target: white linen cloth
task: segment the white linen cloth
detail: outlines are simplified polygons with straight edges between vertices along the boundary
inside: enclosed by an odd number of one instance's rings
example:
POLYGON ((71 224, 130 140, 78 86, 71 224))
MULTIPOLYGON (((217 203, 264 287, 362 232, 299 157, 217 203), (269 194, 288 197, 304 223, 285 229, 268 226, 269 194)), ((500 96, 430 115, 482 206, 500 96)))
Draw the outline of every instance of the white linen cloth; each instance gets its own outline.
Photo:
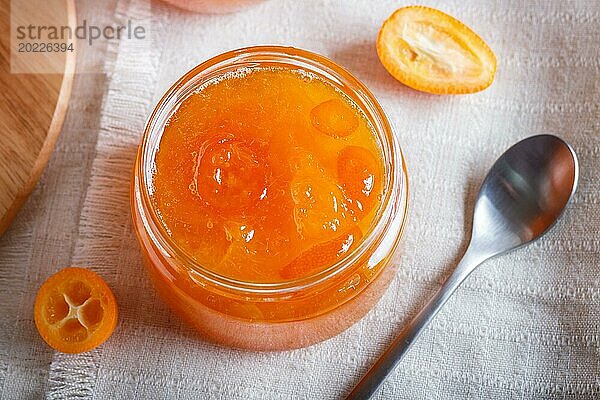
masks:
POLYGON ((58 147, 39 185, 9 231, 0 238, 0 398, 163 399, 342 399, 402 326, 440 285, 465 249, 474 198, 485 173, 499 155, 516 141, 533 134, 554 133, 572 143, 580 158, 581 180, 575 199, 557 226, 539 242, 481 266, 463 285, 427 329, 394 374, 385 383, 377 399, 600 399, 600 53, 600 1, 526 1, 430 0, 427 5, 439 8, 462 20, 485 39, 498 57, 498 69, 494 85, 479 94, 459 96, 433 96, 410 90, 393 79, 379 63, 374 46, 380 24, 397 8, 407 4, 397 1, 272 0, 238 13, 218 16, 200 15, 181 11, 160 2, 118 0, 114 20, 141 19, 151 24, 152 41, 121 41, 110 55, 108 76, 78 75, 68 117, 58 147), (175 317, 156 295, 144 270, 129 214, 129 180, 135 153, 146 119, 163 92, 185 72, 202 61, 227 50, 257 44, 287 44, 326 55, 350 70, 372 90, 387 112, 403 147, 409 168, 410 206, 404 245, 397 258, 401 269, 383 299, 363 320, 335 338, 305 349, 275 353, 257 353, 228 349, 205 343, 175 317), (70 264, 88 266, 103 276, 114 290, 120 309, 119 325, 111 338, 98 349, 79 355, 57 354, 45 345, 35 330, 31 308, 38 286, 52 273, 70 264), (105 86, 101 109, 88 95, 105 86))

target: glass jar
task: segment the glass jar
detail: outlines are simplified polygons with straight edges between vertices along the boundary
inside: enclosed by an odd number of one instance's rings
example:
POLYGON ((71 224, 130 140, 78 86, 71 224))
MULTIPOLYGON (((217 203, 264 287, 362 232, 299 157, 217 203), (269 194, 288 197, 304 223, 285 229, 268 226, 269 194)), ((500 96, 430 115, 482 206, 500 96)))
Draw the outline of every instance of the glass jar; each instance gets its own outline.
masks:
POLYGON ((399 243, 405 222, 408 190, 406 168, 399 144, 382 109, 368 89, 349 72, 323 56, 290 47, 260 46, 231 51, 213 58, 194 68, 173 85, 162 98, 151 115, 145 129, 134 168, 131 198, 133 220, 148 270, 156 288, 165 301, 208 340, 227 346, 256 350, 279 350, 303 347, 329 338, 343 331, 364 316, 377 302, 395 274, 397 266, 389 262, 399 243), (153 177, 153 164, 166 121, 187 96, 206 81, 231 71, 259 66, 279 66, 303 70, 317 75, 345 93, 362 109, 378 138, 384 159, 385 175, 381 205, 370 230, 365 233, 363 241, 335 264, 311 276, 281 283, 259 283, 238 281, 215 273, 205 268, 178 248, 164 229, 152 205, 150 189, 153 177))

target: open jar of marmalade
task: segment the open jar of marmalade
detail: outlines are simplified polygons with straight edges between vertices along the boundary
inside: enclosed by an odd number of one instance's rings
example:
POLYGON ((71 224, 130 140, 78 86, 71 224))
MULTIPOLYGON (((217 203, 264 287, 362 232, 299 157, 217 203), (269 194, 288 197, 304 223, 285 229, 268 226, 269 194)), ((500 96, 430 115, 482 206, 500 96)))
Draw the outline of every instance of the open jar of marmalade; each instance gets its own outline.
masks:
POLYGON ((403 231, 407 207, 407 175, 402 153, 384 112, 368 89, 346 70, 323 56, 290 47, 262 46, 231 51, 208 60, 187 73, 167 91, 149 118, 138 152, 132 184, 132 211, 134 223, 150 276, 163 299, 207 339, 223 345, 254 350, 281 350, 306 346, 334 336, 356 322, 374 306, 395 274, 396 266, 390 263, 403 231))

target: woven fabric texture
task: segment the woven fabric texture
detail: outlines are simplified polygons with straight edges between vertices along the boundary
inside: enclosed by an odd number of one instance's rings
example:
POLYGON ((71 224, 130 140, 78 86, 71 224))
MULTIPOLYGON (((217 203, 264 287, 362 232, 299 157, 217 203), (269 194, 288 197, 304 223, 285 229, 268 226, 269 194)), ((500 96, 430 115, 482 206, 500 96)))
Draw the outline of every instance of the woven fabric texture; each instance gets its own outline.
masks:
POLYGON ((449 275, 466 246, 474 198, 486 171, 503 151, 523 137, 543 133, 557 134, 571 143, 580 157, 581 176, 579 190, 560 223, 539 242, 486 263, 471 275, 430 325, 395 372, 382 387, 377 399, 599 399, 600 391, 600 1, 526 1, 432 0, 427 3, 461 19, 487 41, 499 60, 494 85, 479 94, 459 96, 433 96, 407 89, 392 78, 379 63, 374 45, 381 22, 403 2, 394 1, 272 0, 235 14, 209 16, 184 12, 158 1, 118 0, 103 2, 81 2, 79 18, 102 12, 106 21, 145 21, 152 28, 150 41, 123 40, 107 53, 107 75, 77 75, 69 112, 58 146, 41 180, 10 230, 0 238, 0 399, 48 398, 113 399, 339 399, 345 395, 401 328, 449 275), (136 150, 147 117, 164 91, 191 67, 226 50, 257 44, 291 45, 323 54, 349 69, 372 90, 388 114, 407 158, 410 186, 409 220, 398 259, 401 269, 381 301, 363 320, 333 339, 307 348, 287 352, 255 353, 219 347, 203 341, 168 310, 153 290, 142 263, 129 212, 129 181, 136 150), (52 273, 71 264, 88 266, 102 275, 113 289, 120 307, 120 320, 114 335, 100 348, 78 356, 55 353, 41 341, 33 323, 32 308, 37 287, 52 273))

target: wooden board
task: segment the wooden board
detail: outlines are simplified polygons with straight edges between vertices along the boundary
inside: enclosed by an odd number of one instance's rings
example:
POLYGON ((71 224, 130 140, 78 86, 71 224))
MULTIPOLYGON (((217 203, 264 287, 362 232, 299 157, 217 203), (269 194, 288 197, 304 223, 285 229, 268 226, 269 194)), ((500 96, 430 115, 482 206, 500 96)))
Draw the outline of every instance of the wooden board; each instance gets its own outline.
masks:
MULTIPOLYGON (((0 235, 6 230, 38 180, 53 150, 64 120, 70 95, 75 65, 75 52, 66 52, 58 59, 63 73, 47 74, 10 74, 10 0, 0 0, 1 5, 0 36, 0 205, 0 235)), ((75 7, 72 0, 61 0, 58 9, 53 4, 43 8, 43 12, 47 13, 48 25, 55 24, 75 26, 75 7)))

